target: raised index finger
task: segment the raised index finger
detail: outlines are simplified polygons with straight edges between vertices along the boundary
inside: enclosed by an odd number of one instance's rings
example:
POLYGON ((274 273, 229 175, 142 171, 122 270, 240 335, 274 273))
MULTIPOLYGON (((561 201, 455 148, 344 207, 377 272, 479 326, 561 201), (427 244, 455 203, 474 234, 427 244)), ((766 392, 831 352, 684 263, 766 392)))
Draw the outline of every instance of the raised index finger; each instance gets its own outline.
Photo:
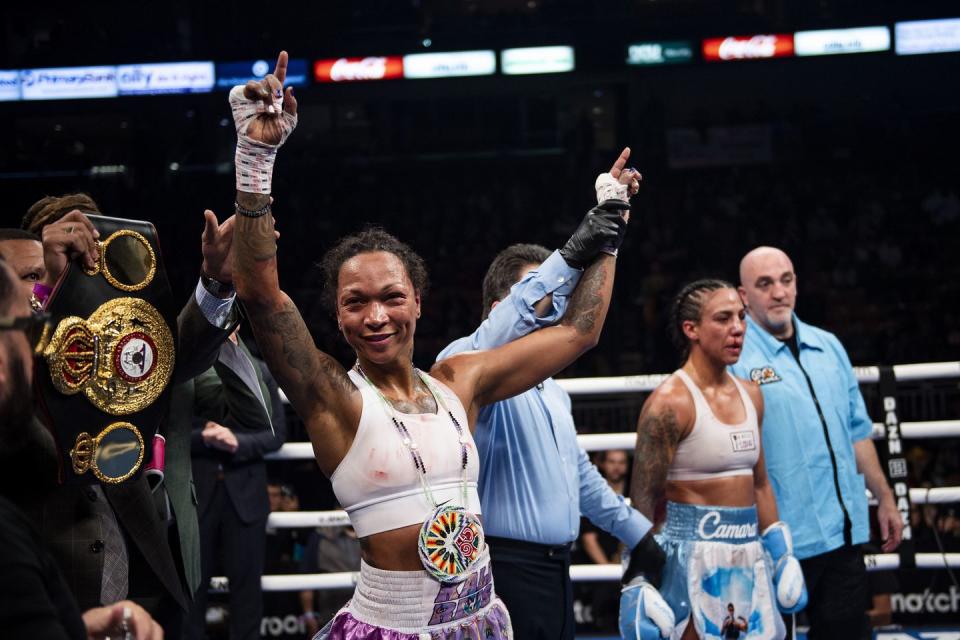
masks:
POLYGON ((285 51, 281 51, 278 57, 275 69, 274 74, 281 84, 285 83, 288 63, 288 53, 285 51))
POLYGON ((609 172, 613 178, 618 179, 630 156, 630 147, 625 147, 618 158, 614 163, 609 172))

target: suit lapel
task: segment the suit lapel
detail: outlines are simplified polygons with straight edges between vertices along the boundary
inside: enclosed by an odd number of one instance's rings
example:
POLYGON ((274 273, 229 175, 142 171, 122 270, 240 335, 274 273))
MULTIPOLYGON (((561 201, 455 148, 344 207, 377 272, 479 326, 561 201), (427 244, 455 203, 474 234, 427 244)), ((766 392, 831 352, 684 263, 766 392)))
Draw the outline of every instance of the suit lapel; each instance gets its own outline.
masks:
POLYGON ((219 361, 233 372, 258 402, 262 408, 273 433, 274 431, 271 416, 271 411, 267 401, 265 391, 252 359, 242 343, 235 344, 228 339, 221 347, 219 361))

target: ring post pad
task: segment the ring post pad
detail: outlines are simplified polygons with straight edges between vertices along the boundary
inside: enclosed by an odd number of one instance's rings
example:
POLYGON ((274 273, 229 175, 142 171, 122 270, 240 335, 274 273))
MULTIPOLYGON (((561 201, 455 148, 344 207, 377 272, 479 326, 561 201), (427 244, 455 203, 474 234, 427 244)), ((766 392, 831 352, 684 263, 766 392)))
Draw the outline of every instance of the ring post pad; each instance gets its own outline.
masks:
POLYGON ((99 232, 100 257, 96 268, 89 270, 76 262, 70 262, 50 296, 46 309, 51 315, 51 328, 47 331, 38 350, 36 384, 40 398, 40 412, 57 443, 61 484, 121 483, 135 476, 153 454, 144 444, 151 442, 169 406, 170 386, 176 359, 177 330, 176 309, 161 257, 155 227, 147 222, 86 214, 99 232))

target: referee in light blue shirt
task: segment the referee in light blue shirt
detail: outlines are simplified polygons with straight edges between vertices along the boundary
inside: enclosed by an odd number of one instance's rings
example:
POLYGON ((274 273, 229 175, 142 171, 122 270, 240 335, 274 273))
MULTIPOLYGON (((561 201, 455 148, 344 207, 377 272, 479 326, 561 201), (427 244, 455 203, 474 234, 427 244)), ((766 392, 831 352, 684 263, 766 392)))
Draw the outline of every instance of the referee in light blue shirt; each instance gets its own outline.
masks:
MULTIPOLYGON (((577 443, 569 396, 551 377, 539 386, 513 398, 484 407, 479 414, 474 435, 481 463, 479 487, 484 527, 490 549, 497 591, 511 614, 515 638, 526 640, 573 639, 575 628, 569 572, 571 543, 577 538, 581 514, 632 549, 651 528, 651 523, 614 493, 577 443)), ((561 319, 583 270, 570 266, 561 254, 537 245, 512 245, 497 256, 489 268, 483 283, 484 321, 472 335, 456 340, 439 354, 438 361, 464 351, 494 348, 561 319)))
POLYGON ((872 425, 845 349, 833 334, 800 321, 794 311, 797 297, 797 277, 786 253, 773 247, 758 247, 744 256, 740 266, 740 293, 749 313, 742 355, 731 371, 760 385, 764 400, 763 448, 768 475, 776 496, 780 517, 790 526, 795 553, 801 564, 810 598, 806 610, 810 640, 858 638, 868 633, 866 613, 869 597, 862 544, 869 540, 869 524, 865 486, 878 500, 877 517, 885 554, 894 551, 901 541, 903 524, 871 439, 872 425))

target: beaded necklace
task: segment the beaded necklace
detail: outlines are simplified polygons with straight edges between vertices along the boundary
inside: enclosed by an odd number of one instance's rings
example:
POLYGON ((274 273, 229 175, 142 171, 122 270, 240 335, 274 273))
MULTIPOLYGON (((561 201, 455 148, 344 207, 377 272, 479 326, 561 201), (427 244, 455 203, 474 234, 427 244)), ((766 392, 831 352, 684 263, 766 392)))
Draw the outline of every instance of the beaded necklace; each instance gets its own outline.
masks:
MULTIPOLYGON (((476 515, 459 506, 451 506, 437 503, 426 476, 427 471, 417 444, 393 405, 372 382, 357 362, 354 367, 377 395, 413 461, 425 496, 433 507, 433 512, 424 521, 418 538, 418 552, 422 563, 427 571, 442 583, 458 583, 470 575, 469 569, 478 558, 485 545, 482 526, 476 515)), ((414 368, 414 372, 430 392, 439 408, 447 414, 458 435, 460 447, 462 504, 468 504, 467 470, 469 461, 467 443, 468 439, 462 427, 440 394, 419 369, 414 368)))

